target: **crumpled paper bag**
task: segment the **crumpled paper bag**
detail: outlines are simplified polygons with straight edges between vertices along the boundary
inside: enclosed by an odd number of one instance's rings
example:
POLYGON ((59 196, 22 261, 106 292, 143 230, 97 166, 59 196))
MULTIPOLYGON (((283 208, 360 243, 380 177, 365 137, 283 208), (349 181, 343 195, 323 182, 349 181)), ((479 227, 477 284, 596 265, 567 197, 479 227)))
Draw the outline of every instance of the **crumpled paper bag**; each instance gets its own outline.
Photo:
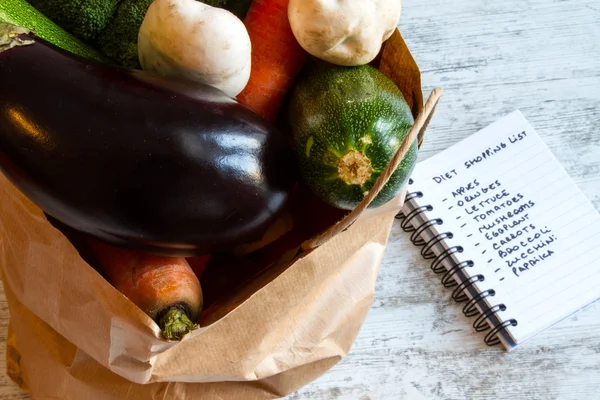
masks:
MULTIPOLYGON (((161 341, 158 325, 115 289, 94 269, 86 263, 66 236, 49 223, 43 212, 12 186, 4 176, 0 175, 0 258, 2 277, 11 316, 7 346, 7 372, 14 381, 36 399, 201 399, 270 399, 283 397, 322 375, 348 353, 372 304, 378 271, 393 221, 404 200, 405 191, 385 206, 365 212, 347 229, 312 251, 301 254, 276 277, 268 280, 222 316, 187 335, 179 344, 161 341)), ((398 68, 388 75, 399 85, 416 115, 423 106, 418 69, 397 30, 385 47, 375 64, 383 66, 397 64, 398 68)))

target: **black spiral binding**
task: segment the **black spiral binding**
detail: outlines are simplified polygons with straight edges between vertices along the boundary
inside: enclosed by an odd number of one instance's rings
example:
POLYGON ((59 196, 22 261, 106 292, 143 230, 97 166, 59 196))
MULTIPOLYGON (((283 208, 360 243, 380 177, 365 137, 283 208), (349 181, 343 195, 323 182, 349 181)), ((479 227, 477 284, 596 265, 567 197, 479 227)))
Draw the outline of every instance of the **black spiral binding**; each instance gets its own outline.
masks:
MULTIPOLYGON (((413 209, 406 215, 401 212, 396 215, 396 219, 401 221, 400 226, 406 233, 411 233, 410 240, 416 246, 421 248, 421 256, 426 259, 433 259, 431 266, 432 271, 437 274, 442 274, 441 283, 446 288, 454 288, 451 298, 458 303, 467 302, 462 310, 463 314, 468 317, 478 316, 473 323, 473 328, 478 332, 483 332, 490 329, 488 319, 499 311, 505 311, 507 307, 503 304, 497 304, 490 307, 486 306, 483 314, 478 306, 483 303, 484 299, 494 297, 496 293, 492 288, 477 293, 470 298, 467 293, 474 284, 485 281, 485 276, 481 274, 473 275, 458 283, 455 278, 459 271, 471 268, 475 265, 473 261, 469 260, 458 263, 453 263, 448 270, 443 263, 446 259, 453 261, 452 255, 456 253, 462 253, 464 250, 462 246, 453 246, 438 255, 432 250, 437 244, 454 237, 453 232, 445 232, 439 233, 429 240, 424 239, 421 234, 434 227, 443 225, 443 218, 430 219, 415 227, 412 223, 421 213, 434 211, 432 205, 424 205, 413 209)), ((489 347, 500 343, 499 334, 510 326, 516 326, 518 323, 516 319, 510 319, 497 324, 484 336, 484 341, 489 347)), ((423 197, 423 193, 419 191, 407 193, 405 200, 408 204, 411 200, 423 197)), ((408 185, 412 185, 414 181, 410 179, 408 185)))

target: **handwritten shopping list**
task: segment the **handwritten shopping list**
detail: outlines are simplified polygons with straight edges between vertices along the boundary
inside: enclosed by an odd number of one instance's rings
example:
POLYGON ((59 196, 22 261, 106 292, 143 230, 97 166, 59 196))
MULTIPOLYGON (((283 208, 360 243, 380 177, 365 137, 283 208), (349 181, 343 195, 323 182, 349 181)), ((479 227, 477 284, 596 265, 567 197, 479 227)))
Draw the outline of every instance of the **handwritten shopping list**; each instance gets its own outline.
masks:
POLYGON ((435 228, 441 232, 452 232, 454 237, 446 242, 448 246, 458 245, 465 248, 459 258, 474 260, 474 265, 469 275, 484 274, 487 283, 503 294, 507 302, 518 303, 521 313, 536 312, 538 316, 549 312, 544 308, 557 307, 586 293, 591 297, 600 295, 600 268, 597 264, 595 255, 600 249, 600 216, 571 179, 521 113, 515 112, 441 153, 418 164, 413 175, 414 187, 424 194, 420 202, 433 205, 433 210, 425 212, 427 219, 442 218, 444 224, 435 228))

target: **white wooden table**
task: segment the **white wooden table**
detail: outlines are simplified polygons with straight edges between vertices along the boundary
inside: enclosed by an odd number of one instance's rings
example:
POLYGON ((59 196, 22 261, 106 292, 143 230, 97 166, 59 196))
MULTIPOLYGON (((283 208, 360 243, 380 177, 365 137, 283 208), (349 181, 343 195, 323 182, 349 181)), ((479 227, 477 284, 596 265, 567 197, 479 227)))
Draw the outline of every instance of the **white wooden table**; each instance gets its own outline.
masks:
MULTIPOLYGON (((600 210, 600 2, 596 0, 405 0, 400 28, 422 70, 425 95, 435 86, 444 87, 445 94, 430 127, 420 157, 424 159, 442 150, 515 109, 522 111, 596 208, 600 210)), ((381 270, 373 307, 349 356, 321 378, 291 396, 287 400, 488 399, 600 399, 600 304, 596 303, 567 319, 508 354, 499 347, 489 348, 482 344, 482 335, 472 332, 471 321, 465 317, 413 246, 399 227, 395 225, 381 270)), ((8 310, 0 292, 0 367, 3 371, 8 310)), ((2 373, 0 377, 0 400, 28 398, 2 373)))
MULTIPOLYGON (((419 157, 424 159, 448 147, 515 109, 520 109, 593 204, 600 210, 600 0, 405 0, 400 28, 422 72, 425 96, 435 86, 443 87, 445 92, 428 132, 419 157)), ((461 315, 462 306, 454 303, 435 275, 396 223, 392 232, 378 282, 375 303, 349 356, 324 376, 287 399, 292 400, 492 399, 600 399, 600 304, 596 303, 542 333, 509 354, 500 347, 489 348, 482 343, 482 335, 473 332, 472 320, 461 315)))

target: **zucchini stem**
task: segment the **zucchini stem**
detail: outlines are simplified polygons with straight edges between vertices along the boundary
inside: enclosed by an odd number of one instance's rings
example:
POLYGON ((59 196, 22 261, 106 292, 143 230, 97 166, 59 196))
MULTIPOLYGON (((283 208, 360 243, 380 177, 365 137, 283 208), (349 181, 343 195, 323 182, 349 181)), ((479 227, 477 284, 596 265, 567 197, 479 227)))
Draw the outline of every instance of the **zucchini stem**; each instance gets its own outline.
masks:
POLYGON ((193 330, 198 328, 199 326, 191 321, 185 311, 181 307, 175 306, 168 309, 159 320, 159 327, 161 328, 163 335, 166 340, 180 340, 184 335, 193 330))
POLYGON ((370 159, 363 153, 355 150, 350 151, 339 160, 338 169, 338 175, 347 185, 364 185, 372 177, 373 169, 370 159))
POLYGON ((17 35, 23 34, 27 34, 31 32, 28 29, 20 27, 16 25, 4 22, 0 22, 0 53, 1 53, 14 47, 21 46, 29 45, 34 43, 34 40, 22 39, 17 35))

